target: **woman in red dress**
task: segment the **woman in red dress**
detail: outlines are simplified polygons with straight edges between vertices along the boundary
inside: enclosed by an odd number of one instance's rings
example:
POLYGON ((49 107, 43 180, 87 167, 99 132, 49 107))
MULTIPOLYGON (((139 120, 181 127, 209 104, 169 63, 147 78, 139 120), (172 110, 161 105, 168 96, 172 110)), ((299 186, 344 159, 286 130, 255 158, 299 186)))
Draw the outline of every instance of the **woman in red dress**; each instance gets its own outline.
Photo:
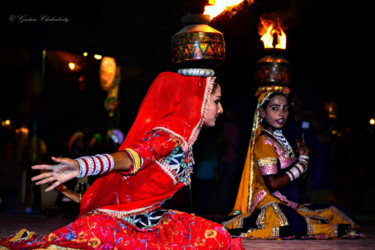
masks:
POLYGON ((93 175, 101 175, 86 192, 80 202, 80 213, 75 221, 43 237, 24 234, 22 239, 13 237, 0 241, 1 245, 12 249, 31 248, 45 248, 52 245, 57 247, 87 249, 194 249, 198 248, 209 249, 230 249, 231 237, 223 226, 191 214, 162 208, 162 204, 185 185, 190 185, 193 162, 192 147, 196 140, 202 126, 215 126, 216 119, 223 111, 220 101, 221 90, 214 77, 183 76, 173 72, 163 72, 152 83, 141 105, 135 121, 126 138, 117 152, 109 154, 101 154, 74 159, 64 158, 51 158, 57 163, 53 165, 35 165, 32 169, 44 171, 32 179, 37 185, 52 183, 45 191, 50 191, 70 179, 93 175))

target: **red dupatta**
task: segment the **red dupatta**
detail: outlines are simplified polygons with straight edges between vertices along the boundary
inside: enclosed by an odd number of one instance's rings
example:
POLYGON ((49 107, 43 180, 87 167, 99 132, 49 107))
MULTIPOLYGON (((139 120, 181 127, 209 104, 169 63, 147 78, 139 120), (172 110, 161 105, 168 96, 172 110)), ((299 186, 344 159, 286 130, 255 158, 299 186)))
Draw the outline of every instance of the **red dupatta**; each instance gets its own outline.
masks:
MULTIPOLYGON (((205 117, 208 101, 211 95, 213 85, 215 77, 204 77, 183 76, 177 73, 169 72, 163 72, 154 80, 143 100, 134 123, 119 149, 121 150, 131 146, 135 143, 143 138, 147 132, 154 130, 160 130, 165 131, 179 140, 184 151, 190 149, 196 140, 202 126, 205 117)), ((175 185, 166 175, 163 171, 156 163, 152 163, 144 169, 133 175, 124 175, 118 172, 111 172, 99 177, 87 191, 82 198, 81 203, 81 216, 95 209, 99 208, 105 211, 109 211, 116 215, 121 216, 154 209, 158 206, 166 199, 171 197, 178 189, 182 187, 182 184, 175 185), (146 179, 150 184, 140 186, 140 184, 144 184, 146 179), (139 192, 139 188, 143 188, 142 192, 139 192)))

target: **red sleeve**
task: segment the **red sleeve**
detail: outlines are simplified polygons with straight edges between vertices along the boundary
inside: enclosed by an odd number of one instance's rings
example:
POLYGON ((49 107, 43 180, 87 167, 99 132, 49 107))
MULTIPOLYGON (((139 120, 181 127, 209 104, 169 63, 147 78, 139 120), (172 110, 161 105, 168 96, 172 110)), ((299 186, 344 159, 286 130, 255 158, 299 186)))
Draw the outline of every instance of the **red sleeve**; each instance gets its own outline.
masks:
POLYGON ((121 173, 130 174, 134 174, 141 169, 148 166, 152 162, 167 157, 171 153, 173 149, 179 145, 179 143, 177 140, 170 136, 170 134, 162 131, 148 132, 145 137, 140 141, 133 146, 129 148, 124 149, 132 159, 133 163, 129 170, 121 173))

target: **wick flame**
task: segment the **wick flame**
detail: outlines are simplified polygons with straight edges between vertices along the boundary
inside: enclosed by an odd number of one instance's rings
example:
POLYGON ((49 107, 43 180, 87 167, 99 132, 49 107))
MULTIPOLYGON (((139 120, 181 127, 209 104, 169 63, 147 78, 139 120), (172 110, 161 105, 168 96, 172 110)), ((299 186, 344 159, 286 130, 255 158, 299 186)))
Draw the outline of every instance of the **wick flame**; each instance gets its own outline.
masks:
POLYGON ((221 13, 226 10, 228 10, 238 5, 244 1, 245 0, 209 0, 209 4, 211 4, 204 7, 205 10, 203 14, 205 14, 210 15, 211 19, 215 17, 221 13))
POLYGON ((269 19, 265 19, 261 17, 260 20, 261 22, 258 29, 259 33, 264 44, 264 48, 273 48, 286 49, 286 35, 283 30, 280 26, 281 26, 278 19, 276 23, 275 21, 269 19), (277 36, 277 43, 274 47, 274 37, 275 33, 277 36))

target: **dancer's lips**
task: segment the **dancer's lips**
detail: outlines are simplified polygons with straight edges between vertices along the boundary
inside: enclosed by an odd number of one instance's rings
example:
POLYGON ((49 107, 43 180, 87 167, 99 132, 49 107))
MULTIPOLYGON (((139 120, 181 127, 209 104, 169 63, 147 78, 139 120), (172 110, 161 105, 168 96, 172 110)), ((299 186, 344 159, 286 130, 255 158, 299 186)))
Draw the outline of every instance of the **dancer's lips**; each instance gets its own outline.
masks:
POLYGON ((277 118, 276 123, 281 124, 285 123, 284 122, 284 119, 278 119, 277 118))

